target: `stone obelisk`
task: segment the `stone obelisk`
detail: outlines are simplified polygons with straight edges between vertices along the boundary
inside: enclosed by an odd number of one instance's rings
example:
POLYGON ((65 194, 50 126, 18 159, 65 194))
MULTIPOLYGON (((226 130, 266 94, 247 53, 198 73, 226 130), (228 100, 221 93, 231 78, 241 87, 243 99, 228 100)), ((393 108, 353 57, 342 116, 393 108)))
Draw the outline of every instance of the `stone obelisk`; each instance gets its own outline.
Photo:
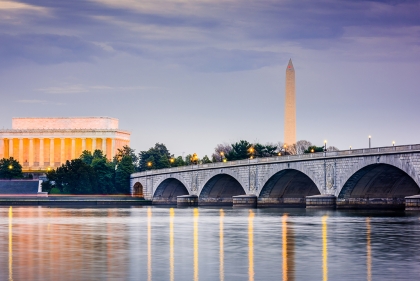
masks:
POLYGON ((286 75, 285 98, 285 117, 284 122, 285 120, 284 133, 284 143, 288 145, 292 145, 292 144, 296 143, 296 103, 295 80, 295 71, 291 59, 290 59, 286 69, 286 75))

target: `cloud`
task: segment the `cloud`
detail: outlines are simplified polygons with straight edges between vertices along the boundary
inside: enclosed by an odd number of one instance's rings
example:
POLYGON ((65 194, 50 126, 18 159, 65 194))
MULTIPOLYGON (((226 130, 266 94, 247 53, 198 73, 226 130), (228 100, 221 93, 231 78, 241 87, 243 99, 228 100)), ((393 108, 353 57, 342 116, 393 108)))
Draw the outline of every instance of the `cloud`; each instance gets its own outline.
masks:
POLYGON ((95 44, 75 36, 67 36, 51 34, 29 34, 11 35, 3 33, 0 33, 0 56, 5 63, 16 63, 24 61, 29 61, 41 64, 54 64, 66 62, 71 62, 92 61, 96 58, 104 54, 103 49, 95 44))

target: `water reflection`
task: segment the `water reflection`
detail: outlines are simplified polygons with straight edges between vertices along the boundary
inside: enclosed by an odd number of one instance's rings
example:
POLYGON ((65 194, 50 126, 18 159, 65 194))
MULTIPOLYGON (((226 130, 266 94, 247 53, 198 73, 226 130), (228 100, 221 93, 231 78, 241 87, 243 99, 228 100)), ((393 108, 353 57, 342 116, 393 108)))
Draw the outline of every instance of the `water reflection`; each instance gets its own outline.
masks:
POLYGON ((198 261, 198 225, 199 213, 198 208, 196 208, 194 209, 193 218, 193 232, 194 260, 194 281, 198 281, 199 276, 198 261))
POLYGON ((170 281, 174 281, 174 227, 173 223, 174 219, 174 209, 172 208, 170 208, 170 281))
POLYGON ((283 270, 283 281, 294 281, 294 268, 295 264, 294 255, 294 242, 293 229, 288 224, 288 215, 284 214, 282 217, 282 256, 283 262, 282 266, 283 270))
POLYGON ((9 280, 12 281, 13 279, 13 250, 12 246, 13 242, 12 229, 12 225, 13 211, 11 206, 9 209, 9 242, 8 246, 9 254, 9 280))
POLYGON ((147 225, 147 251, 148 255, 147 262, 148 281, 151 281, 152 279, 152 258, 151 239, 151 227, 152 213, 152 209, 149 207, 147 210, 147 218, 148 216, 147 225))
POLYGON ((323 216, 322 219, 322 231, 323 251, 323 281, 327 281, 328 279, 328 257, 327 238, 327 222, 328 216, 323 216))
POLYGON ((248 225, 248 238, 249 258, 249 279, 250 281, 254 281, 254 245, 253 228, 254 212, 251 210, 249 210, 248 225))
POLYGON ((219 216, 220 216, 219 231, 219 273, 220 271, 219 276, 220 281, 224 281, 224 213, 223 209, 220 209, 219 216))
POLYGON ((371 267, 371 233, 370 222, 370 218, 368 218, 366 219, 367 235, 367 272, 367 280, 370 281, 372 280, 371 267))

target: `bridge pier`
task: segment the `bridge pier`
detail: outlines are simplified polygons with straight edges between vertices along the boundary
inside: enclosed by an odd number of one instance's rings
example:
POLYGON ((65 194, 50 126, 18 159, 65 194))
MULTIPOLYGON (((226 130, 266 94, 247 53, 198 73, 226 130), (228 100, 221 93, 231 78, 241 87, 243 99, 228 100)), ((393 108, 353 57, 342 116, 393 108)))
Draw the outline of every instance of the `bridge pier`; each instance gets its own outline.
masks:
POLYGON ((233 207, 241 207, 256 208, 257 206, 257 197, 258 196, 250 194, 252 195, 243 195, 233 196, 233 207))
POLYGON ((338 209, 404 209, 404 202, 405 204, 404 198, 338 198, 336 204, 338 209))
POLYGON ((300 197, 302 198, 258 198, 258 207, 267 207, 286 208, 305 208, 306 204, 306 201, 304 197, 300 197))
POLYGON ((405 197, 405 210, 414 210, 419 211, 420 209, 420 195, 414 195, 416 196, 411 196, 405 197))
POLYGON ((311 196, 306 196, 306 208, 316 208, 320 209, 327 208, 327 209, 336 208, 336 196, 332 195, 315 195, 311 196))
POLYGON ((180 207, 194 207, 198 206, 198 196, 196 195, 180 195, 182 196, 177 196, 177 206, 180 207))

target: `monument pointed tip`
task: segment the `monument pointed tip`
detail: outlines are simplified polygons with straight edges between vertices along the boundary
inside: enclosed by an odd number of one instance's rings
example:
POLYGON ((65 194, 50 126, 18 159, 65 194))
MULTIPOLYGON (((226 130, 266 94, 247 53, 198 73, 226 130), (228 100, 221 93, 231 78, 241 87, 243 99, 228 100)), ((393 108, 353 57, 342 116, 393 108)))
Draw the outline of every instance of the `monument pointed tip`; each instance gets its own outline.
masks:
POLYGON ((291 58, 290 58, 288 63, 287 70, 294 70, 293 64, 291 58))

